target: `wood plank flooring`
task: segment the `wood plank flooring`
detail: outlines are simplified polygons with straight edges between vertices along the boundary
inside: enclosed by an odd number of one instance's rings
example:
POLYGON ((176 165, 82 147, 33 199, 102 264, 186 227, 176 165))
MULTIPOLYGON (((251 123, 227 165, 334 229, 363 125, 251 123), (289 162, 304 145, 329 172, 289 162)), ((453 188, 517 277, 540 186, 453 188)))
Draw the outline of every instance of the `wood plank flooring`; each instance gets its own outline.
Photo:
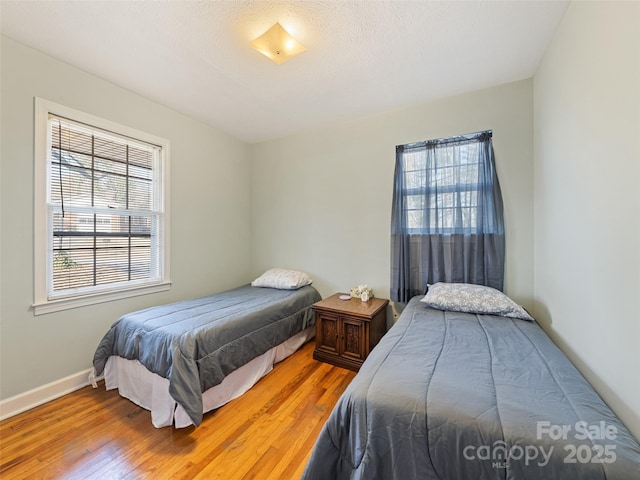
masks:
POLYGON ((339 397, 354 376, 354 372, 312 360, 313 342, 309 342, 291 357, 276 365, 272 371, 243 396, 213 412, 206 414, 200 427, 155 429, 151 423, 150 413, 118 395, 115 391, 106 392, 102 383, 98 389, 87 387, 0 423, 0 476, 2 480, 25 479, 212 479, 297 479, 301 476, 318 434, 339 397))

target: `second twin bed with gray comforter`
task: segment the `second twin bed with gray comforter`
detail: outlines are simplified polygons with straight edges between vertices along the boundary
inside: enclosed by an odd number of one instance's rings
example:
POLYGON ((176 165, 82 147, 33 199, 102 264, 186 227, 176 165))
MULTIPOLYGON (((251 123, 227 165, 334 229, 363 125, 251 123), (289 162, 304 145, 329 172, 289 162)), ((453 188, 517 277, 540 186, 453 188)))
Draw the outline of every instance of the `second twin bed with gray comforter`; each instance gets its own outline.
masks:
POLYGON ((638 443, 566 357, 535 322, 518 306, 496 305, 493 314, 466 313, 454 310, 484 310, 472 287, 467 300, 456 306, 456 296, 441 295, 432 306, 425 305, 429 298, 413 297, 397 322, 375 348, 341 398, 321 432, 303 477, 307 480, 365 479, 369 480, 444 479, 640 479, 640 447, 638 443))

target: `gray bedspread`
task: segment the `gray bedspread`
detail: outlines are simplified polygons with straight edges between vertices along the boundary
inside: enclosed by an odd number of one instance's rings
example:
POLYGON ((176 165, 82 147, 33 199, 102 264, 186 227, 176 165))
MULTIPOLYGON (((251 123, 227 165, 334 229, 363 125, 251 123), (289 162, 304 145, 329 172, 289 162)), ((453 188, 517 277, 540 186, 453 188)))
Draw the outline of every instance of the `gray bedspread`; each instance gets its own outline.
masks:
POLYGON ((415 296, 397 321, 375 348, 341 398, 321 431, 303 476, 306 480, 377 479, 391 480, 428 479, 636 479, 640 479, 640 446, 577 370, 536 323, 493 316, 431 310, 415 296))
POLYGON ((314 287, 308 286, 295 290, 280 290, 247 286, 205 297, 154 307, 125 315, 113 324, 100 343, 94 355, 93 364, 97 374, 102 374, 108 357, 114 355, 139 361, 149 370, 169 380, 169 393, 185 410, 196 426, 200 424, 203 416, 202 392, 220 383, 226 375, 306 328, 314 324, 314 316, 310 306, 322 298, 314 287))

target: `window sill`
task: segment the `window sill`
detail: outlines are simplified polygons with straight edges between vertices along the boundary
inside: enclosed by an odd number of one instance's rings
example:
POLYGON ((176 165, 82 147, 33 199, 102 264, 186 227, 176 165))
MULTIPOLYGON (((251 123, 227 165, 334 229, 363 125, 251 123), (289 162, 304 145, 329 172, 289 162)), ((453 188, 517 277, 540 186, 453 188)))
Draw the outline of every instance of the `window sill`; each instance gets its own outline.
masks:
POLYGON ((35 316, 39 315, 86 306, 143 295, 170 290, 171 281, 161 283, 122 290, 105 292, 88 295, 84 295, 80 297, 72 297, 52 300, 36 303, 32 307, 35 316))

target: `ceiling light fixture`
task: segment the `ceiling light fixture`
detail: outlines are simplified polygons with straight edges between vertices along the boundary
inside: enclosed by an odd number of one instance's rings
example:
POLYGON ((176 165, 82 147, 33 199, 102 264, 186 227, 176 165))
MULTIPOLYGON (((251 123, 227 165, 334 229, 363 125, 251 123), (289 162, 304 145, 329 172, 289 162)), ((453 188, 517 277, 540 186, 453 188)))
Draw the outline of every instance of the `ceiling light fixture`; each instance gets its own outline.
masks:
POLYGON ((277 64, 281 64, 306 50, 306 48, 296 40, 277 22, 268 30, 250 43, 254 48, 277 64))

